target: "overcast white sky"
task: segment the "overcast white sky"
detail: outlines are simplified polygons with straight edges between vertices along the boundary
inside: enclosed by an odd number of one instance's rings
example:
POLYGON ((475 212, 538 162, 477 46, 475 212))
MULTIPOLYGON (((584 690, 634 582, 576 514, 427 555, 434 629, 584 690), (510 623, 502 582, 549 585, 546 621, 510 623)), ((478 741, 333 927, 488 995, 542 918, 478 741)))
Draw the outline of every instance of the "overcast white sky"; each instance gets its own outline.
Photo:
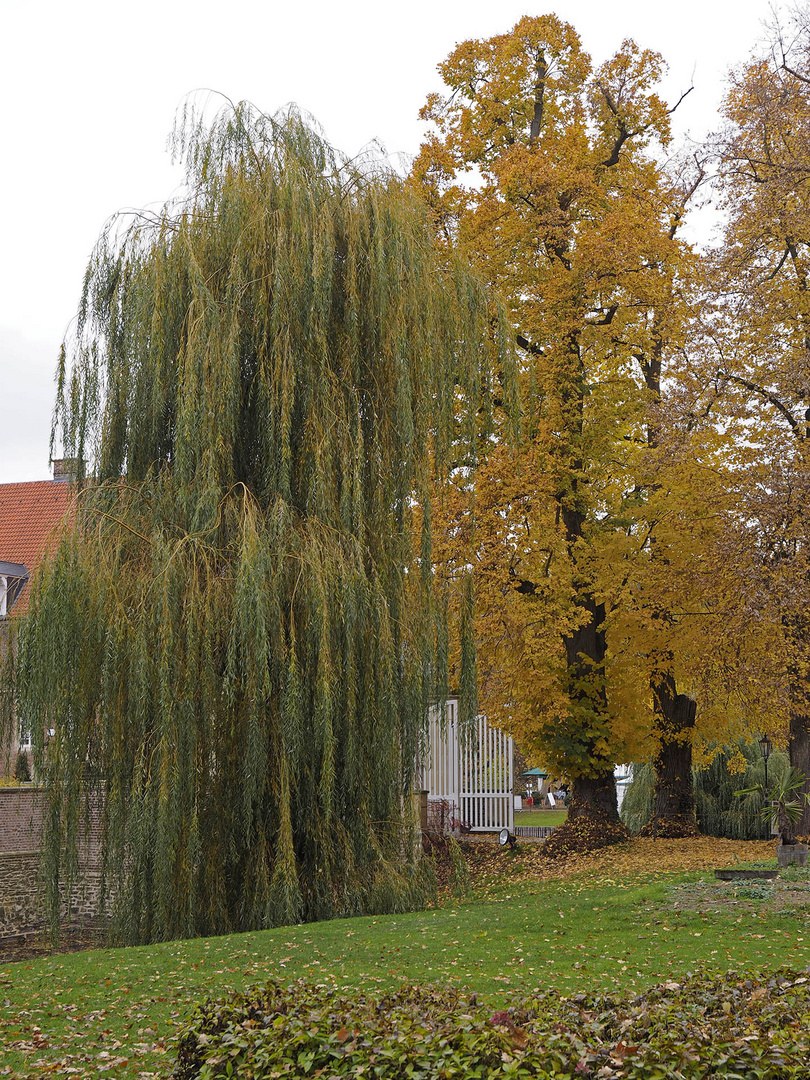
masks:
POLYGON ((415 154, 423 131, 417 114, 428 91, 441 88, 435 67, 459 41, 508 31, 520 17, 553 11, 574 25, 597 63, 606 59, 627 36, 662 53, 671 67, 666 89, 673 100, 694 81, 695 89, 679 111, 679 128, 698 138, 713 127, 726 70, 747 58, 771 12, 767 0, 562 0, 535 3, 524 0, 339 0, 144 0, 131 4, 103 0, 0 0, 0 100, 3 104, 0 204, 3 210, 0 256, 0 372, 3 408, 0 423, 0 482, 43 479, 49 476, 48 447, 55 363, 59 346, 76 309, 86 261, 105 220, 118 209, 160 203, 177 187, 179 170, 171 165, 164 146, 177 107, 188 92, 206 86, 271 112, 293 100, 316 116, 333 145, 350 154, 376 138, 393 154, 415 154))

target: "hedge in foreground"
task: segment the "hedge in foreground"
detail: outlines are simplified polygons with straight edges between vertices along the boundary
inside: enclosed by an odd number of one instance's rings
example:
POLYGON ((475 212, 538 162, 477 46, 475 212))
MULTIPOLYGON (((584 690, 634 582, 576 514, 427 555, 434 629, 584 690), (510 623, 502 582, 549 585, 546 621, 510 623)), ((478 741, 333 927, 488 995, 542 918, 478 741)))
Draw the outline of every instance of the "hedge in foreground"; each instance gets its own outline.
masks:
POLYGON ((668 981, 634 997, 542 994, 530 999, 516 999, 506 1010, 495 1012, 456 990, 414 985, 383 995, 339 991, 301 981, 286 986, 274 980, 253 991, 200 1005, 181 1034, 174 1080, 210 1080, 228 1076, 265 1080, 290 1077, 354 1078, 358 1076, 380 1080, 449 1080, 465 1078, 621 1078, 628 1080, 784 1080, 807 1076, 810 1057, 810 975, 784 969, 772 974, 730 973, 717 977, 691 976, 680 983, 668 981))

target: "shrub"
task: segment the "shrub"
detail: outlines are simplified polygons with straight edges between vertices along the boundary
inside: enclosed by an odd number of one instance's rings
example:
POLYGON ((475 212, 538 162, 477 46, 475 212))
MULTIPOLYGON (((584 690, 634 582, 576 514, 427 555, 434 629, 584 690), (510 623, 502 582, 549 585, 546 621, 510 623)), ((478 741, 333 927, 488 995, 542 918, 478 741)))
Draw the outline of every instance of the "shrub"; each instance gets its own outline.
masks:
MULTIPOLYGON (((749 788, 764 782, 764 766, 759 743, 740 743, 738 747, 723 748, 706 770, 695 770, 695 794, 699 828, 704 834, 735 839, 768 839, 770 835, 770 824, 762 819, 763 800, 761 795, 754 793, 741 798, 735 797, 735 792, 743 788, 749 788), (747 763, 743 773, 730 773, 727 762, 733 757, 738 757, 738 750, 747 763)), ((774 750, 769 761, 769 779, 772 783, 785 775, 790 769, 788 755, 782 751, 774 750)))
MULTIPOLYGON (((703 835, 739 839, 769 839, 771 829, 760 817, 763 801, 760 795, 751 794, 741 798, 735 797, 735 791, 764 782, 764 767, 759 744, 742 742, 736 746, 720 748, 708 768, 693 770, 695 801, 698 828, 703 835), (732 758, 739 759, 741 754, 747 764, 743 772, 731 773, 727 765, 732 758)), ((626 792, 621 809, 621 818, 631 833, 639 833, 653 815, 655 775, 652 764, 642 763, 633 767, 633 779, 626 792)), ((769 761, 769 780, 776 780, 789 771, 789 759, 785 752, 774 750, 769 761)))
POLYGON ((31 775, 29 762, 27 752, 20 750, 16 759, 14 774, 16 780, 21 783, 26 783, 31 781, 31 775))
POLYGON ((181 1035, 175 1080, 207 1080, 232 1074, 261 1080, 281 1076, 310 1076, 324 1069, 323 1076, 355 1077, 362 1065, 368 1077, 404 1077, 406 1064, 411 1062, 413 1078, 435 1076, 443 1068, 448 1076, 499 1076, 503 1056, 513 1049, 509 1027, 488 1024, 474 997, 468 998, 453 990, 414 986, 377 997, 358 992, 345 996, 324 986, 299 982, 286 987, 272 980, 262 988, 201 1006, 181 1035))
POLYGON ((534 1077, 540 1080, 623 1077, 627 1080, 696 1080, 710 1076, 716 1080, 785 1080, 806 1076, 810 1053, 810 980, 807 973, 784 969, 773 974, 731 973, 717 977, 694 975, 679 983, 670 980, 632 997, 577 994, 563 998, 547 992, 530 999, 516 999, 504 1010, 494 1012, 469 995, 445 988, 414 986, 378 996, 299 982, 286 986, 274 981, 253 991, 200 1005, 181 1035, 174 1080, 210 1080, 227 1076, 267 1080, 285 1077, 365 1077, 380 1080, 493 1077, 534 1077))

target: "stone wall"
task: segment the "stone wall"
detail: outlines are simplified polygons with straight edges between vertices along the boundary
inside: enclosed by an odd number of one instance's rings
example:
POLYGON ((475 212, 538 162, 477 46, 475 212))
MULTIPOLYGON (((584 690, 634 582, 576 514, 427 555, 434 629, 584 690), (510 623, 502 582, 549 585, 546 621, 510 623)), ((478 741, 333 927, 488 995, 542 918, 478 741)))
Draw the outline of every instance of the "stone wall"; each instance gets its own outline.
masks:
MULTIPOLYGON (((45 925, 45 914, 40 877, 40 851, 45 803, 41 788, 0 788, 0 936, 21 934, 45 925)), ((98 841, 99 817, 97 813, 91 816, 90 828, 80 847, 80 876, 72 890, 69 905, 63 896, 62 910, 63 918, 68 917, 68 906, 71 921, 87 919, 97 915, 100 877, 98 866, 98 841)))
POLYGON ((18 933, 37 927, 44 922, 44 914, 38 888, 39 852, 0 852, 0 935, 18 933))
MULTIPOLYGON (((39 874, 40 860, 39 852, 0 852, 0 938, 25 933, 42 927, 47 923, 39 874)), ((84 867, 80 871, 80 875, 71 892, 68 921, 68 905, 64 897, 61 906, 63 920, 73 923, 86 921, 97 916, 100 874, 97 869, 84 867)))

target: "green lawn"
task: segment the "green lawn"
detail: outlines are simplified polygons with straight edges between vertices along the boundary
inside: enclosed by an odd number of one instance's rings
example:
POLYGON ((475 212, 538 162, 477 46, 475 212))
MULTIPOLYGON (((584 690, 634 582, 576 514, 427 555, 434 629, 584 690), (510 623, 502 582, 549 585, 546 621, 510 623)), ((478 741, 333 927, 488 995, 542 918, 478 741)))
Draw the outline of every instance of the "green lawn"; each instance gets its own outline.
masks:
POLYGON ((515 811, 514 822, 516 826, 557 826, 567 819, 567 810, 523 810, 521 811, 515 811))
POLYGON ((402 916, 355 918, 227 937, 58 956, 0 967, 0 1076, 32 1078, 54 1074, 79 1078, 105 1076, 161 1080, 171 1072, 173 1031, 197 998, 256 983, 272 976, 307 979, 343 986, 393 986, 407 979, 474 988, 495 1006, 513 993, 554 986, 562 992, 603 987, 640 987, 702 968, 716 972, 739 966, 774 967, 785 962, 800 967, 810 963, 810 937, 807 913, 769 911, 766 903, 742 900, 707 914, 672 906, 682 897, 714 887, 706 874, 680 874, 657 879, 594 882, 592 875, 503 889, 488 901, 474 900, 402 916), (674 886, 706 880, 704 885, 674 886))

